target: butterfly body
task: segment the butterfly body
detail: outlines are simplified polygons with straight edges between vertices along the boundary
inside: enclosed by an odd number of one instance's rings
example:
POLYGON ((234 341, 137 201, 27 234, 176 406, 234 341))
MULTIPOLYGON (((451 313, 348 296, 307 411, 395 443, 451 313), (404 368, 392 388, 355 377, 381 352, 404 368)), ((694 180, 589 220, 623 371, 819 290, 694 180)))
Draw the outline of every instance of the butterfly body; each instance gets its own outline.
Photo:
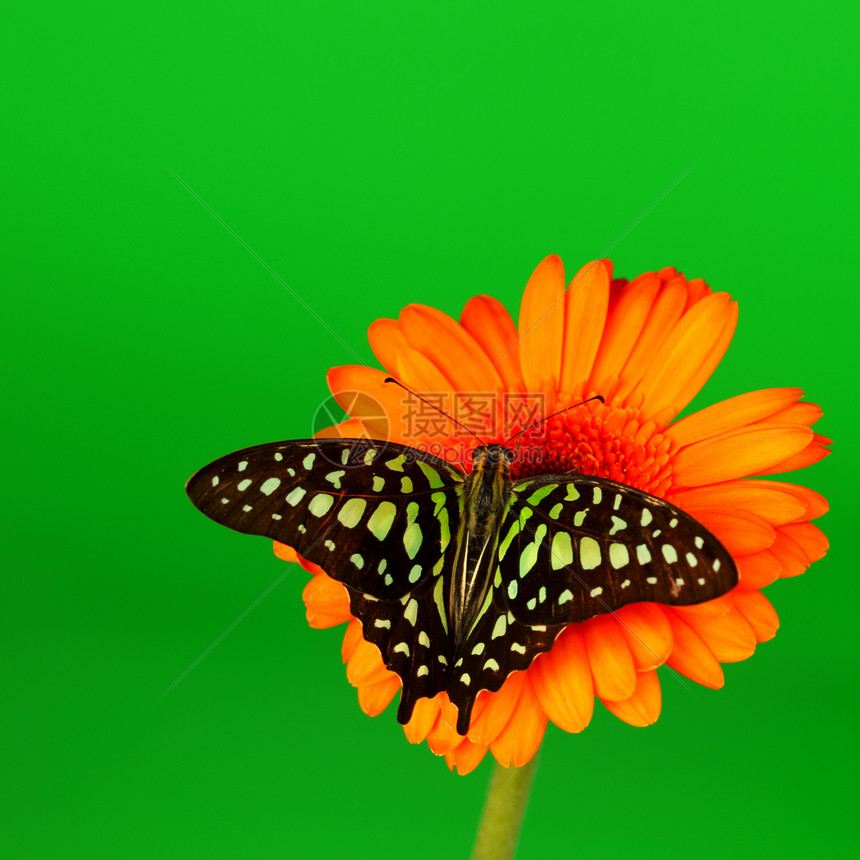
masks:
POLYGON ((473 453, 473 469, 465 476, 463 494, 463 515, 458 538, 458 553, 451 578, 447 610, 453 633, 453 643, 456 656, 461 648, 491 586, 493 547, 497 544, 502 514, 507 508, 512 492, 510 469, 514 454, 499 444, 479 447, 473 453))
POLYGON ((351 613, 362 622, 363 637, 378 647, 388 667, 398 674, 403 684, 398 719, 407 722, 418 699, 445 691, 459 711, 457 730, 465 735, 474 701, 481 690, 497 691, 512 672, 526 669, 539 653, 549 650, 565 626, 642 600, 681 606, 716 598, 737 584, 737 571, 729 553, 696 520, 663 500, 609 479, 570 473, 511 480, 512 452, 498 444, 476 448, 468 475, 432 455, 405 446, 361 438, 282 442, 256 446, 220 458, 195 474, 186 485, 191 500, 207 516, 238 531, 266 536, 289 545, 348 589, 351 613))

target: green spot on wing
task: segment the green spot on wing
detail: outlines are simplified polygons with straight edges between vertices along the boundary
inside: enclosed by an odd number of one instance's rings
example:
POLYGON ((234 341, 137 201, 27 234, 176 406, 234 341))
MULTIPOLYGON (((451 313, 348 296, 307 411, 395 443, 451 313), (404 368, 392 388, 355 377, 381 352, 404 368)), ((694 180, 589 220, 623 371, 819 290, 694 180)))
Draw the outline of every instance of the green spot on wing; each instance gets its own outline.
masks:
POLYGON ((600 547, 597 541, 592 538, 587 536, 582 536, 580 543, 580 563, 584 570, 591 570, 597 568, 601 563, 601 556, 600 547))
POLYGON ((420 505, 416 502, 413 501, 408 503, 407 508, 407 525, 413 524, 416 520, 420 511, 420 505))
POLYGON ((405 550, 410 559, 414 559, 418 552, 423 541, 423 536, 421 528, 418 523, 413 523, 405 530, 403 541, 405 550))
POLYGON ((448 634, 447 612, 443 598, 444 578, 439 576, 434 588, 433 595, 445 633, 448 634))
POLYGON ((347 528, 353 528, 361 519, 364 514, 367 503, 365 499, 361 498, 351 498, 346 501, 338 512, 337 517, 340 522, 347 528))
POLYGON ((560 531, 553 536, 551 548, 551 566, 553 570, 558 570, 571 564, 573 560, 573 551, 571 539, 569 533, 560 531))
POLYGON ((430 487, 434 489, 445 486, 445 483, 436 470, 421 460, 417 460, 417 464, 426 477, 430 487))
POLYGON ((402 472, 404 471, 405 455, 400 455, 384 463, 390 469, 394 471, 402 472))
POLYGON ((330 510, 334 502, 334 498, 330 495, 326 494, 317 494, 311 501, 308 508, 311 514, 317 517, 322 517, 330 510))
POLYGON ((489 590, 482 606, 474 622, 471 626, 466 637, 468 638, 474 630, 481 619, 486 613, 492 604, 492 596, 493 598, 492 590, 489 590))
POLYGON ((367 527, 374 536, 381 541, 387 537, 397 513, 397 508, 392 502, 386 501, 382 501, 367 521, 367 527))
POLYGON ((528 497, 527 502, 532 505, 538 505, 541 501, 558 487, 558 484, 548 484, 538 489, 528 497))
POLYGON ((534 566, 537 560, 540 546, 547 532, 547 524, 541 523, 535 531, 534 540, 527 545, 520 555, 519 566, 519 574, 520 578, 525 577, 534 566))
POLYGON ((499 560, 503 560, 509 548, 511 543, 520 531, 520 525, 518 521, 516 521, 511 524, 507 534, 505 536, 500 545, 498 552, 498 556, 499 560))

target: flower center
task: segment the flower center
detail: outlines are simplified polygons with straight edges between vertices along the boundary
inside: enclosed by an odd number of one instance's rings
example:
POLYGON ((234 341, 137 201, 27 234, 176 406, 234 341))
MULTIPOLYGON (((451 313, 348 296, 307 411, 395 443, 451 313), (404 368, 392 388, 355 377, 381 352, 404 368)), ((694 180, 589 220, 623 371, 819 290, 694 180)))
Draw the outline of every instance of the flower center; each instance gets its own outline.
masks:
POLYGON ((664 498, 668 495, 672 482, 672 471, 669 457, 670 441, 657 430, 652 422, 642 423, 637 409, 617 408, 598 404, 591 408, 585 406, 565 412, 524 434, 511 471, 514 479, 536 475, 573 472, 615 480, 664 498))

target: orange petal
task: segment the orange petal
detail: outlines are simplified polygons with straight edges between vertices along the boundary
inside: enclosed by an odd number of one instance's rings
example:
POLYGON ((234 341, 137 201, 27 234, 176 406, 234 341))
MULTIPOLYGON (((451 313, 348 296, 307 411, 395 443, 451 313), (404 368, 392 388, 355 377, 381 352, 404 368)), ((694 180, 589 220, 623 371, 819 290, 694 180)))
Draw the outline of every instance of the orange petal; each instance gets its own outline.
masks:
POLYGON ((742 614, 736 610, 718 616, 703 615, 695 616, 686 615, 685 619, 706 644, 715 658, 721 662, 736 662, 747 659, 755 651, 756 641, 754 632, 742 614))
POLYGON ((808 445, 812 435, 811 429, 799 425, 789 424, 783 425, 767 423, 749 425, 684 447, 674 456, 673 469, 676 487, 689 487, 726 481, 748 475, 762 474, 770 466, 796 454, 808 445))
POLYGON ((378 647, 362 638, 357 644, 351 654, 347 666, 347 680, 356 687, 376 684, 399 677, 385 666, 378 647))
POLYGON ((621 628, 612 616, 601 615, 582 623, 582 630, 590 662, 596 695, 602 699, 620 701, 628 698, 635 691, 636 673, 631 652, 621 628))
POLYGON ((733 510, 728 508, 718 509, 704 508, 696 511, 695 516, 723 545, 732 556, 752 554, 768 548, 772 545, 775 539, 774 527, 754 513, 740 509, 733 510))
POLYGON ((490 746, 493 755, 499 763, 506 767, 510 766, 519 767, 527 763, 536 752, 544 736, 547 724, 547 717, 532 689, 527 672, 522 672, 523 682, 520 698, 516 708, 507 724, 490 746))
POLYGON ((611 263, 605 259, 586 263, 573 279, 564 297, 565 325, 561 364, 560 390, 581 398, 584 386, 590 376, 602 337, 607 314, 611 273, 611 263))
POLYGON ((660 428, 665 427, 698 393, 713 373, 727 351, 736 329, 738 318, 738 305, 735 301, 729 305, 727 315, 723 322, 722 328, 714 339, 710 348, 696 373, 689 375, 684 385, 680 388, 671 405, 666 407, 664 411, 659 413, 655 412, 655 416, 668 414, 669 417, 660 421, 660 428))
POLYGON ((755 513, 771 524, 778 525, 796 520, 806 515, 807 505, 800 495, 791 491, 790 486, 774 481, 738 480, 683 490, 673 494, 675 503, 694 516, 699 508, 738 508, 755 513))
POLYGON ((444 719, 441 709, 436 720, 427 737, 427 744, 436 755, 444 755, 459 746, 464 738, 444 719))
MULTIPOLYGON (((712 347, 728 321, 735 317, 736 309, 727 293, 713 293, 688 310, 661 343, 639 385, 639 390, 645 398, 645 412, 649 416, 669 407, 675 415, 697 393, 723 355, 712 356, 712 347), (677 403, 681 391, 692 392, 686 402, 677 403), (697 380, 697 385, 691 385, 692 380, 697 380)), ((724 352, 729 344, 725 341, 724 352)))
POLYGON ((649 603, 641 603, 624 607, 613 614, 622 630, 630 650, 636 670, 641 673, 655 668, 665 662, 672 649, 672 632, 664 612, 656 605, 649 603))
POLYGON ((505 680, 500 690, 486 698, 486 705, 480 713, 472 718, 468 733, 468 737, 475 742, 483 744, 491 744, 508 723, 517 708, 525 681, 525 672, 515 672, 505 680))
POLYGON ((666 607, 664 610, 672 628, 673 640, 673 650, 666 662, 668 666, 683 675, 704 686, 716 689, 724 686, 724 676, 721 666, 700 636, 672 608, 666 607))
POLYGON ((372 350, 382 366, 391 372, 395 372, 397 356, 401 350, 408 347, 408 342, 400 324, 397 320, 381 318, 372 322, 368 330, 368 339, 372 350))
POLYGON ((493 392, 503 387, 500 376, 479 344, 461 325, 446 314, 428 306, 414 304, 408 306, 401 312, 400 321, 410 345, 429 358, 452 383, 454 390, 466 392, 493 392))
POLYGON ((799 402, 791 405, 785 409, 771 416, 770 420, 781 422, 792 422, 804 424, 810 426, 818 421, 823 416, 823 410, 819 405, 808 402, 799 402))
POLYGON ((587 650, 578 625, 569 625, 560 635, 550 651, 538 656, 528 671, 533 689, 544 711, 556 725, 568 732, 579 732, 585 729, 592 717, 594 705, 594 695, 593 682, 587 650))
POLYGON ((750 592, 737 593, 735 597, 737 610, 742 613, 754 632, 757 642, 763 642, 768 641, 774 637, 779 627, 778 615, 766 597, 760 591, 748 591, 750 592))
MULTIPOLYGON (((457 725, 459 714, 457 707, 451 702, 446 692, 440 694, 439 700, 441 712, 443 717, 448 724, 453 727, 457 725)), ((472 711, 472 719, 476 718, 482 709, 476 701, 472 711)), ((483 697, 491 695, 486 691, 480 691, 478 699, 480 701, 483 697)))
POLYGON ((284 561, 291 562, 298 562, 298 556, 295 549, 277 541, 274 541, 274 552, 277 557, 284 561))
MULTIPOLYGON (((474 704, 471 714, 470 722, 474 723, 480 716, 489 702, 496 693, 491 693, 487 690, 483 690, 479 692, 474 704)), ((459 713, 455 707, 453 714, 454 718, 452 725, 456 723, 456 718, 459 713)), ((443 700, 447 698, 447 694, 443 694, 443 700)))
POLYGON ((335 581, 330 579, 320 566, 308 561, 302 557, 298 555, 298 561, 302 568, 315 576, 321 576, 328 580, 332 583, 337 584, 335 581))
POLYGON ((797 498, 805 505, 805 510, 804 515, 799 519, 806 520, 814 519, 829 511, 829 505, 825 497, 815 491, 803 486, 784 482, 771 482, 779 485, 784 491, 792 493, 797 498))
POLYGON ((759 423, 795 402, 803 393, 801 389, 791 388, 774 388, 750 392, 730 398, 694 413, 673 424, 665 432, 677 446, 681 447, 735 430, 750 424, 759 423))
POLYGON ((459 775, 465 775, 473 771, 481 762, 490 748, 485 745, 477 744, 466 739, 457 747, 445 754, 445 758, 450 770, 454 771, 455 767, 459 775))
POLYGON ((604 381, 611 377, 619 377, 643 329, 659 289, 659 279, 655 273, 648 273, 638 277, 617 291, 617 298, 611 302, 599 351, 596 357, 591 377, 592 388, 598 389, 604 387, 604 381))
MULTIPOLYGON (((312 566, 318 568, 318 572, 308 583, 305 589, 306 601, 312 601, 315 607, 329 614, 336 614, 341 611, 344 615, 349 615, 349 597, 345 585, 331 578, 315 565, 312 566)), ((302 560, 302 567, 306 568, 312 564, 302 560)))
POLYGON ((770 584, 780 577, 781 567, 775 555, 770 549, 736 558, 739 575, 738 591, 746 591, 763 588, 770 584))
POLYGON ((805 554, 809 563, 814 562, 824 557, 829 548, 829 541, 822 531, 815 525, 809 522, 788 524, 780 526, 780 531, 799 545, 805 554))
POLYGON ((660 684, 656 671, 637 672, 636 688, 632 696, 621 702, 607 701, 603 703, 615 716, 633 726, 642 727, 654 724, 659 717, 661 711, 662 697, 660 684))
POLYGON ((452 409, 451 404, 444 401, 450 399, 450 393, 454 387, 451 381, 447 378, 433 361, 417 350, 407 345, 398 355, 395 365, 395 369, 398 379, 409 387, 425 395, 429 393, 441 393, 447 395, 439 405, 444 409, 452 409))
POLYGON ((326 576, 314 576, 305 586, 303 590, 303 599, 306 606, 307 619, 310 626, 318 629, 322 629, 350 621, 352 617, 349 610, 349 599, 345 587, 326 576))
POLYGON ((344 623, 348 620, 340 616, 334 616, 316 612, 312 613, 310 611, 306 613, 309 626, 314 629, 326 629, 340 625, 344 623))
POLYGON ((529 279, 522 298, 519 317, 519 344, 521 368, 527 391, 534 393, 542 391, 545 380, 552 380, 557 387, 561 369, 561 358, 564 333, 564 297, 565 287, 563 263, 557 255, 550 255, 539 264, 529 279))
POLYGON ((688 298, 686 308, 687 310, 695 304, 701 301, 711 293, 711 289, 703 279, 699 278, 687 281, 686 288, 688 298))
POLYGON ((411 718, 403 727, 404 732, 408 741, 413 744, 424 742, 440 714, 439 694, 431 698, 421 698, 416 701, 411 718))
MULTIPOLYGON (((702 603, 682 606, 675 606, 671 609, 683 618, 689 615, 700 615, 719 616, 731 611, 734 606, 734 601, 733 592, 732 591, 719 597, 702 603)), ((669 608, 662 605, 664 611, 669 608)))
MULTIPOLYGON (((478 435, 493 435, 485 431, 499 419, 492 411, 501 407, 501 399, 495 395, 477 398, 478 407, 469 406, 476 401, 467 394, 462 397, 453 392, 454 384, 445 377, 436 365, 418 351, 409 347, 399 354, 397 362, 397 377, 421 396, 427 398, 446 413, 469 424, 478 435)), ((458 457, 463 457, 475 447, 474 437, 459 429, 450 419, 406 394, 403 410, 398 417, 399 433, 398 442, 438 453, 438 447, 458 451, 458 457)))
POLYGON ((525 392, 520 365, 518 335, 516 326, 506 308, 497 299, 484 295, 474 297, 468 301, 461 315, 461 324, 481 346, 499 374, 506 390, 512 392, 525 392))
POLYGON ((345 633, 341 649, 343 662, 347 663, 356 647, 362 639, 361 630, 361 624, 357 619, 353 619, 349 624, 345 633))
POLYGON ((340 616, 308 611, 306 614, 309 626, 314 629, 326 629, 344 624, 348 620, 340 616))
POLYGON ((617 301, 621 290, 631 282, 627 278, 614 277, 610 283, 610 308, 612 308, 615 301, 617 301))
POLYGON ((390 438, 397 439, 400 425, 400 416, 406 411, 408 394, 394 385, 385 383, 386 373, 356 364, 331 368, 327 376, 329 388, 340 406, 353 417, 367 419, 373 424, 382 423, 390 428, 390 438))
POLYGON ((832 452, 826 446, 833 444, 830 439, 815 433, 807 447, 779 462, 760 470, 757 474, 764 475, 785 473, 808 467, 822 460, 832 452))
POLYGON ((783 531, 783 527, 777 527, 775 540, 771 548, 770 548, 780 565, 780 578, 789 578, 803 574, 809 566, 809 558, 799 544, 783 531))
POLYGON ((359 687, 357 693, 360 707, 369 717, 375 717, 385 710, 401 687, 400 678, 392 673, 393 677, 378 683, 359 687))
MULTIPOLYGON (((398 380, 448 413, 454 415, 453 385, 430 359, 415 349, 407 347, 398 354, 395 366, 395 373, 398 380)), ((403 391, 404 397, 397 423, 399 429, 399 440, 413 447, 437 443, 447 444, 456 430, 450 419, 421 404, 416 398, 403 391)))
POLYGON ((389 437, 387 422, 366 422, 360 419, 350 419, 314 432, 314 438, 323 439, 335 438, 340 439, 371 438, 389 437))
POLYGON ((624 401, 635 392, 639 382, 647 371, 658 349, 680 318, 686 303, 686 291, 683 283, 678 282, 663 285, 646 319, 641 333, 619 377, 620 381, 615 397, 617 401, 624 401))

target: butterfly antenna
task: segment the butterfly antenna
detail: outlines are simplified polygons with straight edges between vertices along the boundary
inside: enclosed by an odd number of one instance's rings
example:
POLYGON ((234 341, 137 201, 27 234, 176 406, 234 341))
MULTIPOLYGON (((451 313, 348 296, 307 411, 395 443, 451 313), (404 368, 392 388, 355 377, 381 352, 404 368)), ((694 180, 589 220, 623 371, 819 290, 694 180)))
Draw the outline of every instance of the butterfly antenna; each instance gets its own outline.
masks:
POLYGON ((478 440, 481 446, 485 446, 485 443, 473 431, 432 403, 411 390, 392 377, 387 377, 384 381, 387 383, 393 383, 400 387, 404 390, 447 418, 453 423, 465 430, 478 440))
POLYGON ((518 457, 519 451, 522 441, 522 437, 521 435, 519 439, 518 439, 516 447, 514 452, 516 460, 518 457))
POLYGON ((596 395, 592 397, 580 402, 567 407, 541 419, 531 424, 519 431, 504 443, 503 447, 506 447, 511 441, 524 433, 528 430, 545 422, 558 415, 594 400, 599 400, 602 404, 606 400, 600 395, 596 395))

